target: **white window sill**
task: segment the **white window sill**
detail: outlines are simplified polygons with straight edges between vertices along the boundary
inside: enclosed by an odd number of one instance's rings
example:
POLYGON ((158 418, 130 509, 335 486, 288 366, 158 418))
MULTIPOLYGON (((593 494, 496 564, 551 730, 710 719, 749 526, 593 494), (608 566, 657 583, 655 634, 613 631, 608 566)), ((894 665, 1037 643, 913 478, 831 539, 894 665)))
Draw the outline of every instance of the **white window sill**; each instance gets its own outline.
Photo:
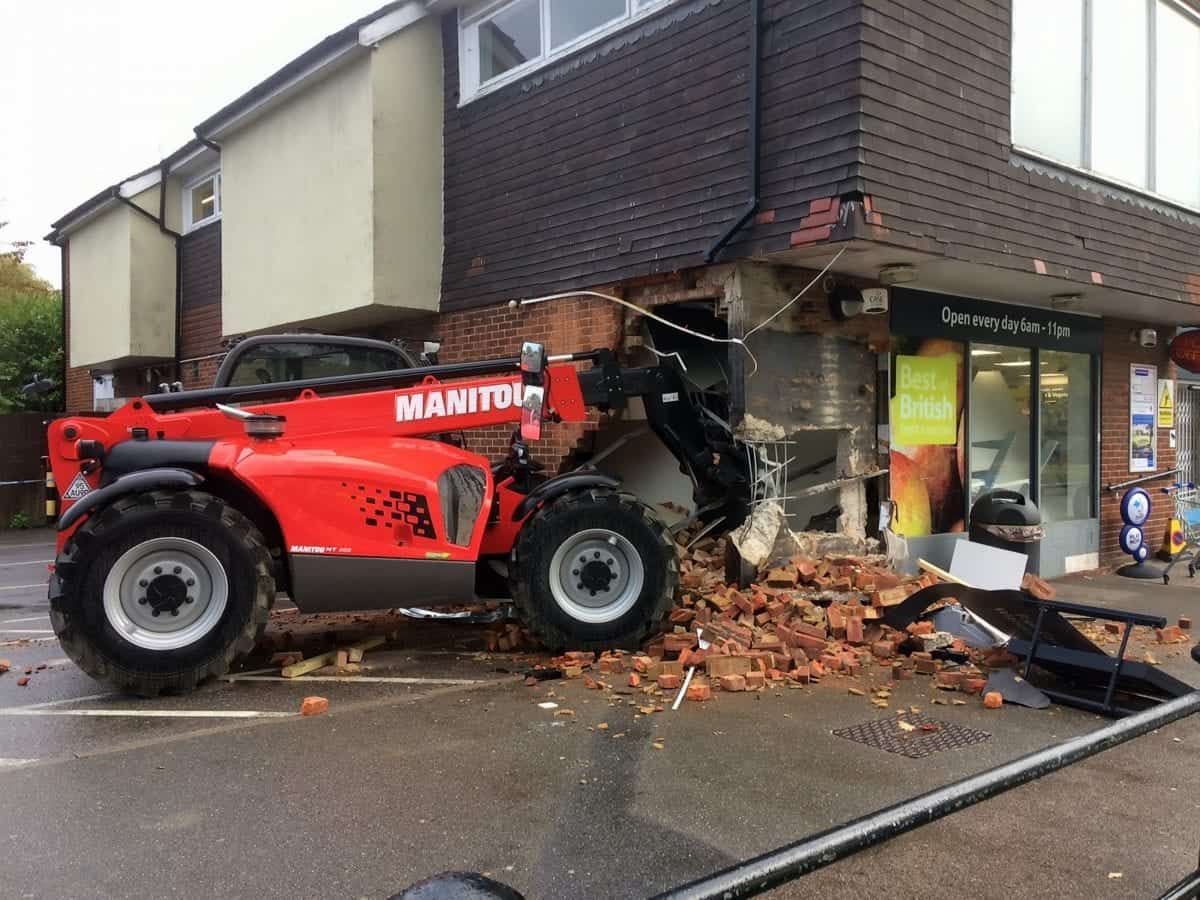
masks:
POLYGON ((186 235, 221 221, 222 215, 219 213, 199 221, 188 225, 182 230, 182 234, 186 235))

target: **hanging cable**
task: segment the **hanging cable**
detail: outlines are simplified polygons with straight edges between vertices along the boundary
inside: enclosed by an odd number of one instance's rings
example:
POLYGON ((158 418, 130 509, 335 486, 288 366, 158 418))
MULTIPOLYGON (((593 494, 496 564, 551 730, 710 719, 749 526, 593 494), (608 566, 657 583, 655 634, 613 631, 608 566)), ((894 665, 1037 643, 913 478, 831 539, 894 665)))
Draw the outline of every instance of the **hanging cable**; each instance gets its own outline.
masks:
POLYGON ((753 377, 759 369, 757 359, 744 341, 774 320, 801 299, 813 286, 819 282, 844 253, 846 248, 842 247, 809 283, 785 304, 745 334, 744 338, 721 338, 707 335, 670 321, 647 309, 613 295, 587 290, 569 291, 526 299, 509 301, 509 307, 514 309, 567 298, 587 296, 601 299, 620 305, 677 331, 708 342, 738 346, 748 355, 753 367, 747 377, 753 377))

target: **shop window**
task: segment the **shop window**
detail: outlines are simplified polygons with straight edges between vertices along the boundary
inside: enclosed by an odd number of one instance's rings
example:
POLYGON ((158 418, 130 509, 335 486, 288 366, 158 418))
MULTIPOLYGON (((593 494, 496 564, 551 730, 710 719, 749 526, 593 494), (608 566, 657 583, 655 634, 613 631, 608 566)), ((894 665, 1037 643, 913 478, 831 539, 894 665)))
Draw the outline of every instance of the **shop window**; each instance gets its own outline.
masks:
POLYGON ((1192 207, 1200 206, 1200 101, 1194 88, 1200 76, 1200 16, 1174 0, 1055 0, 1014 0, 1012 22, 1012 143, 1017 148, 1192 207))
POLYGON ((670 4, 676 0, 510 0, 506 2, 480 2, 460 7, 460 93, 464 103, 481 93, 499 86, 564 56, 670 4))
POLYGON ((895 518, 893 530, 910 538, 964 531, 965 515, 963 488, 965 471, 963 450, 964 344, 937 338, 897 338, 894 342, 897 351, 892 359, 892 384, 889 418, 890 437, 889 480, 895 518))
POLYGON ((984 492, 997 489, 1013 490, 1030 497, 1030 407, 1033 355, 1030 349, 986 344, 973 344, 971 351, 971 384, 969 438, 971 469, 969 499, 971 505, 984 492))
POLYGON ((1093 403, 1091 361, 1088 355, 1062 352, 1042 351, 1040 355, 1039 409, 1040 421, 1040 474, 1039 478, 1040 508, 1046 523, 1092 518, 1093 466, 1092 434, 1093 430, 1093 403))

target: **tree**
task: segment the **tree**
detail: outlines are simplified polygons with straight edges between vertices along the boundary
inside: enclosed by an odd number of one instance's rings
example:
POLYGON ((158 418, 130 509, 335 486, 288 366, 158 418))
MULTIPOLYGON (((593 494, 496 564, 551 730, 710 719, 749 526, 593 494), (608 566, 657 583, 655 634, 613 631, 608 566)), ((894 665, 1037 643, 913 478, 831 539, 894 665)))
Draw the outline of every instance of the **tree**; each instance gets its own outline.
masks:
POLYGON ((51 291, 19 295, 7 295, 0 302, 0 413, 22 411, 54 411, 62 409, 64 401, 61 377, 63 362, 61 302, 59 293, 51 291), (39 377, 53 381, 53 388, 46 393, 25 396, 21 389, 39 377))
MULTIPOLYGON (((64 399, 62 383, 63 347, 61 295, 35 273, 23 259, 30 242, 17 241, 8 243, 8 249, 0 250, 0 413, 19 411, 55 411, 63 408, 64 399), (46 379, 53 383, 48 390, 26 395, 21 389, 38 379, 46 379)), ((6 223, 0 221, 0 230, 6 223)))
MULTIPOLYGON (((16 296, 22 296, 37 293, 48 294, 53 291, 52 285, 40 278, 23 259, 31 241, 15 241, 8 244, 9 249, 0 249, 0 304, 16 296)), ((6 226, 6 222, 0 221, 0 231, 6 226)))

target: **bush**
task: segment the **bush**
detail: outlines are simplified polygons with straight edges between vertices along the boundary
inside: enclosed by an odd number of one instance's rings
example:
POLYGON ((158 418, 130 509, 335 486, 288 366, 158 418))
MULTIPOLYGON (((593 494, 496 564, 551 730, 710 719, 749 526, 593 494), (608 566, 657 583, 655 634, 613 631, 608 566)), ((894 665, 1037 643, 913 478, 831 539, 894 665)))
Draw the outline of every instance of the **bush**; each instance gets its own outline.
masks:
POLYGON ((12 529, 27 529, 32 528, 32 522, 28 515, 22 511, 18 511, 11 516, 8 527, 12 529))

